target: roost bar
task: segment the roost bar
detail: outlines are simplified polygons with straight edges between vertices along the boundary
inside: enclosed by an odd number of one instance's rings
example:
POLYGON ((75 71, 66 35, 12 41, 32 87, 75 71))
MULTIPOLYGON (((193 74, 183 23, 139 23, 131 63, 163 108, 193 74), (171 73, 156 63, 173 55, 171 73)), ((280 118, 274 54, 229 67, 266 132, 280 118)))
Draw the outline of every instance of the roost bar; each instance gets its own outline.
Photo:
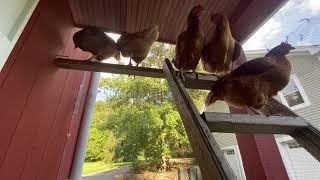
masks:
MULTIPOLYGON (((160 78, 167 78, 172 93, 176 93, 176 102, 182 102, 178 109, 186 114, 182 116, 187 132, 204 179, 237 179, 231 169, 214 140, 209 130, 241 133, 249 131, 242 127, 247 124, 255 127, 255 132, 274 133, 281 132, 290 134, 319 160, 319 131, 274 100, 269 102, 274 109, 292 117, 284 117, 278 123, 274 117, 254 117, 242 114, 247 112, 231 109, 236 115, 224 116, 228 118, 223 122, 214 120, 222 117, 215 114, 205 113, 201 117, 185 91, 185 87, 190 88, 209 89, 215 79, 204 74, 197 80, 192 77, 187 77, 184 84, 177 78, 168 63, 164 63, 164 70, 93 63, 79 62, 88 58, 89 54, 78 49, 74 49, 72 38, 73 34, 81 28, 88 25, 99 27, 107 32, 120 33, 135 32, 154 24, 158 24, 160 32, 158 41, 168 43, 175 43, 178 35, 185 29, 187 16, 191 8, 198 4, 202 5, 210 12, 221 12, 228 16, 233 34, 236 40, 242 43, 276 12, 288 0, 224 0, 90 0, 31 0, 24 5, 13 5, 17 10, 23 6, 28 15, 24 16, 26 24, 21 23, 21 35, 17 32, 17 42, 12 42, 12 49, 0 72, 0 115, 2 122, 0 134, 0 179, 75 179, 72 175, 75 168, 73 165, 76 149, 87 109, 85 104, 89 101, 91 85, 94 78, 92 71, 139 75, 160 78), (291 118, 296 122, 278 127, 282 122, 287 123, 291 118), (271 121, 260 126, 255 121, 263 122, 267 120, 271 121)), ((289 179, 275 142, 272 135, 237 134, 238 141, 245 171, 246 179, 289 179)), ((201 20, 205 34, 213 34, 215 29, 208 17, 201 20)))

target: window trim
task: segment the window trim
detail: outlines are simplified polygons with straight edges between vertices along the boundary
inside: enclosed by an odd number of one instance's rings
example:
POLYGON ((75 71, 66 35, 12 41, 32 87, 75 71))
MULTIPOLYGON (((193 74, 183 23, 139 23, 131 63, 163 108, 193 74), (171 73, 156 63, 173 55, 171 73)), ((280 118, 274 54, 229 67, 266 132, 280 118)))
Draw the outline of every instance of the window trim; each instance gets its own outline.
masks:
POLYGON ((12 27, 12 28, 8 35, 6 35, 1 32, 0 33, 1 38, 6 40, 6 47, 2 47, 0 48, 4 48, 0 50, 0 71, 4 66, 9 56, 17 42, 31 16, 34 11, 40 0, 29 0, 29 1, 24 8, 25 8, 20 16, 16 21, 14 27, 12 27))
POLYGON ((280 92, 278 93, 281 100, 284 105, 288 107, 292 110, 296 110, 310 105, 311 103, 306 93, 299 80, 295 74, 291 74, 290 78, 293 80, 298 89, 298 90, 304 101, 305 102, 291 107, 289 107, 287 100, 286 100, 284 95, 282 91, 278 91, 280 92))

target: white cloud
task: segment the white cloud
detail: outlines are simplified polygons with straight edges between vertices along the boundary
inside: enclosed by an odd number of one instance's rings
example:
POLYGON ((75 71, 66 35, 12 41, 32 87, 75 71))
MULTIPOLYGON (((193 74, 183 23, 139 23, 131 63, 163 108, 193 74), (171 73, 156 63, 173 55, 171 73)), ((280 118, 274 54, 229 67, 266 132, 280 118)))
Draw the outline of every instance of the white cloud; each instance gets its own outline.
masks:
POLYGON ((270 18, 253 36, 251 36, 249 40, 245 42, 244 46, 243 46, 245 50, 262 49, 266 49, 268 46, 268 41, 275 37, 276 36, 281 32, 282 28, 280 21, 275 20, 274 18, 270 18))
POLYGON ((310 11, 311 15, 320 15, 320 1, 318 0, 306 0, 305 5, 306 9, 310 11))
POLYGON ((277 43, 284 39, 286 35, 295 29, 298 25, 300 19, 304 18, 308 18, 314 16, 320 16, 320 0, 291 0, 286 4, 271 18, 252 36, 245 42, 244 47, 245 50, 262 49, 271 48, 277 43))

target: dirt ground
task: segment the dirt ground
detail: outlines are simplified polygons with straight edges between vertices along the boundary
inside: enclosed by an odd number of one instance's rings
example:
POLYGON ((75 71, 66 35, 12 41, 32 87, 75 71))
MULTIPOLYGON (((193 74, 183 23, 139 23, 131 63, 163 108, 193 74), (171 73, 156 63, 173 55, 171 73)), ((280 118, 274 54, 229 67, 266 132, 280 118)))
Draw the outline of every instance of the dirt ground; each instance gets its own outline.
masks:
POLYGON ((116 180, 178 180, 178 172, 175 170, 167 172, 144 172, 140 174, 134 174, 118 175, 116 176, 116 180))

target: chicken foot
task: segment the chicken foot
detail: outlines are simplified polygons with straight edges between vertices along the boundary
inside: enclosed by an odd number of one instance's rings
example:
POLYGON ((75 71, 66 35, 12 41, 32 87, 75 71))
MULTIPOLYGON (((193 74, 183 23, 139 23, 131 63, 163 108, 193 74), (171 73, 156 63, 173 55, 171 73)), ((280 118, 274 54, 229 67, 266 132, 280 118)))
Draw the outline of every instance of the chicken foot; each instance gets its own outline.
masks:
POLYGON ((96 59, 96 56, 93 55, 93 56, 87 59, 87 61, 96 62, 101 62, 96 59))
POLYGON ((181 80, 185 82, 186 80, 184 76, 184 72, 180 69, 179 74, 178 74, 180 79, 183 79, 181 80))
POLYGON ((198 73, 194 70, 191 71, 194 73, 196 81, 197 79, 198 81, 198 73))

